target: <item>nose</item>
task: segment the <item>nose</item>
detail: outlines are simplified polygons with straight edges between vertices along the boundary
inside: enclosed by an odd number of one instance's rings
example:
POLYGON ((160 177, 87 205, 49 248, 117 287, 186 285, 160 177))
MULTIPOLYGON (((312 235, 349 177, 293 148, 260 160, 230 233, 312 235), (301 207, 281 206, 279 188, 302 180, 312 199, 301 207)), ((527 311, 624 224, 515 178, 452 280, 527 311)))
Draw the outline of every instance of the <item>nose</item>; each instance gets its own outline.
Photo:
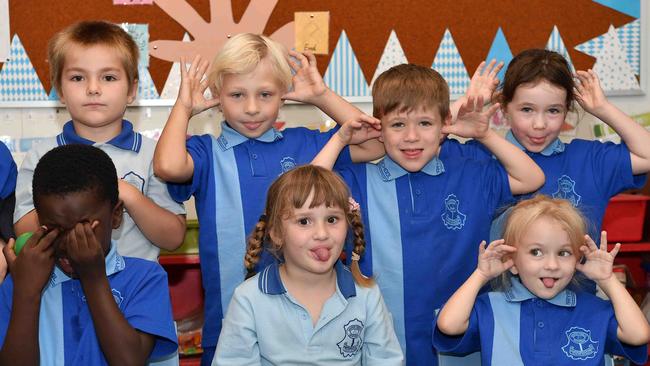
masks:
POLYGON ((542 129, 546 128, 547 123, 545 118, 542 114, 538 114, 538 115, 534 117, 533 122, 533 128, 536 129, 542 129))
POLYGON ((548 270, 554 270, 558 268, 558 263, 557 258, 553 255, 551 255, 546 258, 544 268, 548 270))
POLYGON ((326 223, 324 222, 318 221, 314 226, 313 238, 316 240, 324 240, 328 238, 329 234, 326 223))
POLYGON ((259 106, 257 100, 254 98, 249 98, 246 102, 245 108, 245 112, 250 115, 254 115, 259 112, 259 106))
POLYGON ((406 129, 405 141, 413 142, 419 140, 419 134, 417 130, 416 126, 407 126, 406 129))
POLYGON ((101 89, 98 81, 93 78, 89 78, 88 80, 87 87, 87 94, 90 95, 101 95, 101 89))

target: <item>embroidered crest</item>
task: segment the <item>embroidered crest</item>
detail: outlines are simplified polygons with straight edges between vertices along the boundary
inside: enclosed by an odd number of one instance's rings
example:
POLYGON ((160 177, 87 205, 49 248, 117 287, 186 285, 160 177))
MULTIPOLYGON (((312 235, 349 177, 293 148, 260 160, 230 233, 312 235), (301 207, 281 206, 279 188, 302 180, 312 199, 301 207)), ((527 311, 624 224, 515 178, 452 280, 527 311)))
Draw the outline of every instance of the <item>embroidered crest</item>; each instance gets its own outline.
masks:
POLYGON ((217 142, 222 150, 227 150, 229 146, 229 143, 226 137, 222 134, 217 138, 217 142))
POLYGON ((282 172, 284 173, 296 167, 296 163, 295 160, 291 157, 284 157, 281 161, 282 172))
POLYGON ((586 360, 595 357, 598 353, 598 341, 593 341, 591 338, 591 331, 578 327, 572 327, 565 332, 567 339, 567 344, 562 347, 563 352, 570 358, 573 360, 586 360))
POLYGON ((575 181, 566 175, 562 175, 558 180, 558 190, 552 195, 554 199, 555 198, 568 200, 574 207, 578 206, 581 199, 581 196, 575 192, 575 181))
POLYGON ((445 212, 441 215, 443 223, 447 229, 454 230, 458 230, 463 228, 466 219, 466 215, 459 211, 459 201, 455 194, 449 194, 445 200, 445 212))
POLYGON ((114 299, 119 307, 121 304, 123 300, 123 298, 121 294, 118 290, 114 289, 111 289, 111 293, 112 293, 114 299))
POLYGON ((391 175, 388 169, 386 168, 384 160, 381 160, 377 165, 378 168, 381 176, 384 181, 386 181, 390 180, 391 176, 391 175))
POLYGON ((363 344, 362 334, 364 326, 362 322, 357 319, 353 319, 347 323, 344 327, 344 338, 340 342, 336 343, 340 350, 341 355, 346 358, 354 356, 361 348, 363 344))
POLYGON ((122 177, 122 181, 123 180, 137 188, 140 192, 144 193, 144 189, 145 179, 140 176, 134 172, 130 171, 122 177))

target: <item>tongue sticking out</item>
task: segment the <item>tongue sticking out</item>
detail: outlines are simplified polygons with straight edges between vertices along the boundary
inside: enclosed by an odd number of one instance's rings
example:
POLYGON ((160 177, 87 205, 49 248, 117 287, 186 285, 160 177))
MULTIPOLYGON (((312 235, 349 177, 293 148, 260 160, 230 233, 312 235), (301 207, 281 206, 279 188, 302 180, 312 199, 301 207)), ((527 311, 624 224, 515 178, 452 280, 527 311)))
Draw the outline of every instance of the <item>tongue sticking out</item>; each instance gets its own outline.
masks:
POLYGON ((555 279, 553 278, 542 278, 543 283, 546 288, 552 288, 555 282, 555 279))
POLYGON ((330 253, 328 249, 326 248, 321 248, 323 247, 319 248, 318 248, 312 251, 315 255, 318 260, 321 261, 325 261, 329 260, 330 256, 330 253))

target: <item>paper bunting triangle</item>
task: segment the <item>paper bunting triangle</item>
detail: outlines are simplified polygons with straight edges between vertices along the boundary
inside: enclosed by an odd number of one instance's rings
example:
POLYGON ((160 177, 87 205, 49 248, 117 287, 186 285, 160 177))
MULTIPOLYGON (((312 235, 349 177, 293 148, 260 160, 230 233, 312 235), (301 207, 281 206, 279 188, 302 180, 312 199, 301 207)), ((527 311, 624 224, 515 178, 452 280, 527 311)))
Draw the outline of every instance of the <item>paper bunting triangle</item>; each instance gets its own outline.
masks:
MULTIPOLYGON (((180 62, 174 62, 168 75, 167 79, 160 95, 160 99, 175 99, 177 98, 181 80, 180 73, 180 62)), ((190 42, 190 37, 186 32, 182 40, 184 42, 190 42)))
POLYGON ((55 100, 53 101, 59 100, 59 97, 57 91, 56 93, 56 88, 52 87, 49 94, 48 99, 51 100, 55 100))
POLYGON ((627 62, 625 52, 618 38, 615 27, 610 26, 608 33, 604 36, 603 46, 596 55, 596 62, 593 69, 598 74, 603 89, 609 91, 638 91, 640 87, 632 68, 627 62))
POLYGON ((144 100, 159 99, 159 96, 150 74, 148 68, 140 66, 138 69, 139 76, 138 85, 138 92, 137 99, 144 100))
POLYGON ((448 83, 451 95, 459 95, 464 94, 469 85, 470 79, 463 61, 453 39, 453 38, 448 28, 444 34, 431 67, 440 73, 448 83))
MULTIPOLYGON (((497 62, 503 61, 505 65, 509 64, 513 57, 510 47, 500 27, 496 34, 486 59, 487 63, 488 62, 493 59, 497 59, 497 62)), ((505 67, 498 73, 498 78, 502 81, 504 78, 506 67, 505 67)))
POLYGON ((546 45, 546 49, 549 50, 554 51, 562 55, 568 62, 572 72, 575 72, 575 69, 573 65, 569 54, 566 48, 559 31, 557 27, 558 26, 554 26, 548 41, 546 45))
POLYGON ((331 90, 342 96, 370 96, 367 82, 345 32, 343 30, 333 53, 329 64, 324 76, 324 81, 331 90))
POLYGON ((5 62, 0 73, 0 101, 37 101, 48 100, 48 97, 38 76, 18 36, 15 34, 11 42, 9 60, 5 62))
POLYGON ((640 5, 640 0, 592 0, 605 6, 609 7, 620 12, 636 18, 640 18, 640 12, 641 14, 640 5))
POLYGON ((390 34, 376 70, 372 79, 371 86, 379 75, 390 68, 396 65, 402 64, 408 62, 404 52, 398 39, 395 31, 393 29, 390 34))
MULTIPOLYGON (((641 21, 638 19, 615 29, 620 43, 625 51, 627 62, 633 69, 636 75, 640 75, 641 29, 641 21)), ((575 49, 594 57, 599 53, 603 46, 607 33, 606 33, 576 46, 575 49)))

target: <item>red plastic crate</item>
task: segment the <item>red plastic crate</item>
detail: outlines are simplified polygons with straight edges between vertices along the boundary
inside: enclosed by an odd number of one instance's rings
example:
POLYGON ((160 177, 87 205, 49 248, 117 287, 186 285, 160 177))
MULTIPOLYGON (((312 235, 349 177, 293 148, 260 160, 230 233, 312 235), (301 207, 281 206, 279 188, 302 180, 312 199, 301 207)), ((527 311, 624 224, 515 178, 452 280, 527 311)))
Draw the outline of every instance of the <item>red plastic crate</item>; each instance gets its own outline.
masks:
POLYGON ((643 234, 643 228, 645 220, 646 206, 650 197, 642 195, 620 194, 611 199, 606 209, 603 221, 603 230, 607 231, 609 242, 636 242, 641 241, 643 234))

